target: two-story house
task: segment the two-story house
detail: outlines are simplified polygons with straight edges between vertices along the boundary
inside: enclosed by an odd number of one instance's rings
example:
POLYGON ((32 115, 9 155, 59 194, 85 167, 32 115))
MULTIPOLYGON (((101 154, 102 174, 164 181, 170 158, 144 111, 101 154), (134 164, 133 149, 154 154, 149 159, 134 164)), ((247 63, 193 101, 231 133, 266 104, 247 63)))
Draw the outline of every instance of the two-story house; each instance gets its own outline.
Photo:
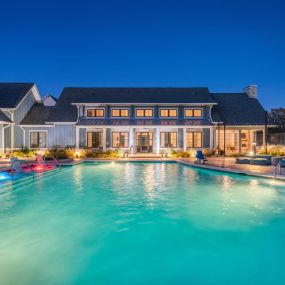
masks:
POLYGON ((202 148, 223 150, 227 153, 246 153, 256 148, 256 133, 261 132, 265 133, 266 123, 264 110, 256 98, 256 88, 252 86, 241 93, 210 93, 208 88, 65 88, 54 107, 34 106, 20 124, 25 133, 24 145, 30 148, 46 148, 71 146, 78 148, 102 149, 103 150, 120 148, 131 153, 159 153, 165 149, 170 148, 177 150, 184 150, 202 148))

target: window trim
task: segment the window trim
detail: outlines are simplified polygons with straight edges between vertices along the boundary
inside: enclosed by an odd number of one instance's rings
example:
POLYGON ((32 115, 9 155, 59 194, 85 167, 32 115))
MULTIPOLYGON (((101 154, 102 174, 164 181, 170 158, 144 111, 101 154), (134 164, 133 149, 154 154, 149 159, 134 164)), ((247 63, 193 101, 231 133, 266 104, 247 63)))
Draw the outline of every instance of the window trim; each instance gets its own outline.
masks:
POLYGON ((203 118, 204 116, 204 109, 202 108, 198 108, 192 107, 194 108, 184 108, 184 118, 199 119, 203 118), (201 116, 197 117, 197 116, 186 116, 186 111, 188 110, 193 110, 193 115, 194 115, 194 110, 201 110, 202 114, 201 116))
POLYGON ((130 136, 130 132, 128 131, 111 131, 111 144, 112 148, 118 149, 119 147, 119 149, 122 148, 129 148, 130 142, 129 143, 130 136), (113 141, 113 133, 119 133, 119 139, 121 142, 121 135, 122 133, 126 133, 128 134, 127 145, 123 147, 121 146, 118 147, 114 146, 113 141))
POLYGON ((168 107, 170 108, 164 107, 163 108, 159 108, 159 118, 163 119, 167 119, 178 118, 178 107, 172 107, 174 108, 168 107), (176 116, 166 116, 168 117, 161 116, 161 110, 176 110, 176 116))
POLYGON ((186 148, 189 149, 196 149, 203 148, 203 131, 187 131, 186 134, 186 148), (194 134, 196 133, 200 133, 201 135, 201 146, 199 146, 195 147, 194 144, 194 134), (192 134, 192 145, 190 148, 187 144, 187 136, 188 134, 192 134))
POLYGON ((160 133, 159 139, 160 141, 160 148, 178 148, 178 131, 163 131, 161 132, 160 133), (161 135, 166 133, 176 133, 176 145, 175 147, 163 146, 162 145, 161 135))
POLYGON ((154 118, 154 108, 142 107, 136 107, 135 110, 135 118, 143 119, 154 118), (138 111, 136 110, 152 110, 152 116, 147 116, 149 117, 143 116, 144 117, 137 116, 136 112, 138 111))
POLYGON ((96 108, 88 107, 90 108, 86 108, 86 118, 90 118, 94 119, 99 118, 105 118, 105 114, 106 112, 105 108, 98 108, 94 107, 96 108), (94 116, 88 116, 88 110, 103 110, 103 116, 98 116, 92 117, 94 116))
POLYGON ((30 149, 47 149, 48 147, 48 131, 46 130, 29 130, 29 147, 30 149), (46 133, 46 146, 44 147, 34 147, 32 148, 31 145, 31 133, 34 133, 32 132, 38 133, 42 132, 46 133))
POLYGON ((113 108, 114 107, 110 108, 110 118, 117 118, 121 119, 120 118, 124 119, 126 118, 130 118, 130 116, 131 112, 129 107, 119 107, 113 108), (128 116, 123 116, 125 117, 119 116, 112 116, 112 110, 123 110, 121 109, 126 110, 128 110, 128 116))

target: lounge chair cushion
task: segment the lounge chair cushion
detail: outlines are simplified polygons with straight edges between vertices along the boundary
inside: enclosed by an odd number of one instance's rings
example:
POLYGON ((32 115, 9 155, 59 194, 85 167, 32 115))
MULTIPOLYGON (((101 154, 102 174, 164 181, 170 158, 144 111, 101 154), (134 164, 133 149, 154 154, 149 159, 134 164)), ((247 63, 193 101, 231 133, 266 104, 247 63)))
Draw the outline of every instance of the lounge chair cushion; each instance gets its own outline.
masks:
POLYGON ((258 158, 260 157, 251 159, 250 164, 253 165, 263 165, 261 166, 271 165, 271 164, 267 158, 258 158))

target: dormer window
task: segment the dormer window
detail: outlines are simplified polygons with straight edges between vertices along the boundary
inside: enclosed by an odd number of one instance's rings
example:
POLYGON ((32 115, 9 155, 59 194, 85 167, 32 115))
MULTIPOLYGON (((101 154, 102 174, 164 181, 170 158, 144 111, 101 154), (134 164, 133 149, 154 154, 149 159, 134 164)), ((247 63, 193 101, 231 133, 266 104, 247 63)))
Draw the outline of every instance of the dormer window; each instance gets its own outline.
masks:
POLYGON ((129 109, 112 109, 111 114, 112 117, 129 117, 129 109))
POLYGON ((103 109, 99 109, 95 108, 97 109, 87 109, 87 117, 104 117, 105 110, 103 109))
POLYGON ((177 109, 170 109, 162 108, 164 109, 160 109, 160 117, 165 118, 173 118, 177 117, 177 109))
POLYGON ((190 109, 185 109, 185 115, 184 113, 185 118, 199 118, 203 117, 203 109, 201 108, 192 108, 190 109))

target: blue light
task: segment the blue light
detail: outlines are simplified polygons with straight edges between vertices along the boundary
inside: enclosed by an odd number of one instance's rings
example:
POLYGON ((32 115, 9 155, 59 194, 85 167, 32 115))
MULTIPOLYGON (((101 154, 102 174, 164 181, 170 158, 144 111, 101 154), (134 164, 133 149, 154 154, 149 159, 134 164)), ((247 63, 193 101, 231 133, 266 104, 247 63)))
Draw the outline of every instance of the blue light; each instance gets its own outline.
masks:
POLYGON ((0 172, 0 181, 10 180, 11 178, 10 174, 9 174, 5 172, 0 172))

